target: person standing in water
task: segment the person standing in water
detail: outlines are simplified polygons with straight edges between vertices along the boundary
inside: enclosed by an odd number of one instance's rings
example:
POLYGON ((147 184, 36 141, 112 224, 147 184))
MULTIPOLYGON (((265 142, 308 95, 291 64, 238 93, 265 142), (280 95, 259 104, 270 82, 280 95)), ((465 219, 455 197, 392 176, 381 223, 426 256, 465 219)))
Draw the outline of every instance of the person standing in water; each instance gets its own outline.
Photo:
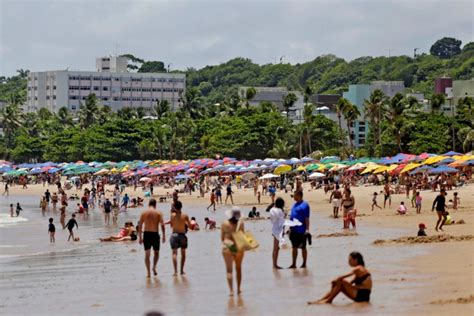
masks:
POLYGON ((19 201, 16 206, 16 217, 19 217, 20 211, 23 211, 22 206, 21 208, 19 201))
POLYGON ((170 243, 172 251, 172 258, 174 270, 174 275, 172 276, 177 276, 177 261, 178 249, 181 248, 181 255, 180 274, 183 275, 185 274, 184 269, 186 258, 186 250, 188 246, 188 242, 186 234, 188 227, 191 227, 191 223, 187 214, 182 213, 182 204, 179 200, 174 203, 174 212, 171 213, 170 223, 172 228, 172 233, 170 239, 170 243))
POLYGON ((154 251, 153 264, 153 272, 156 277, 157 273, 156 268, 158 261, 159 257, 160 243, 160 236, 158 230, 159 226, 161 226, 162 232, 162 241, 164 244, 166 240, 165 233, 165 227, 162 214, 156 210, 156 200, 152 198, 149 202, 149 208, 141 214, 140 219, 138 224, 138 228, 139 244, 144 244, 145 256, 145 263, 147 271, 147 278, 150 278, 150 254, 152 246, 154 251))
POLYGON ((278 259, 280 244, 281 239, 282 241, 284 229, 284 224, 286 215, 283 210, 284 204, 284 200, 279 197, 275 200, 274 208, 273 206, 270 210, 270 219, 272 224, 273 246, 272 260, 273 264, 273 269, 282 269, 277 263, 278 259))
POLYGON ((303 191, 295 191, 294 196, 295 203, 291 209, 290 220, 296 219, 303 224, 299 226, 291 227, 290 234, 290 239, 292 246, 292 265, 288 268, 292 269, 296 269, 296 264, 298 252, 298 248, 302 250, 303 264, 302 262, 301 268, 306 268, 307 256, 307 251, 306 247, 307 239, 309 234, 310 222, 310 208, 307 202, 303 200, 303 191))
POLYGON ((53 223, 53 218, 49 218, 48 232, 50 236, 50 243, 54 243, 55 241, 55 225, 53 223))
POLYGON ((349 265, 353 267, 352 271, 335 279, 332 283, 331 290, 323 297, 319 300, 310 302, 307 304, 325 304, 323 303, 331 304, 334 298, 340 293, 344 293, 347 297, 356 302, 369 302, 372 286, 372 281, 370 272, 365 267, 364 259, 360 253, 356 252, 352 252, 349 256, 349 265), (355 276, 351 282, 343 280, 351 276, 355 276))
POLYGON ((70 241, 71 237, 73 241, 75 241, 74 233, 73 232, 74 226, 76 226, 78 230, 78 225, 76 220, 75 219, 75 214, 72 214, 72 218, 70 219, 66 225, 67 229, 68 228, 69 234, 68 241, 70 241))
POLYGON ((244 232, 244 223, 240 220, 241 216, 240 208, 234 207, 231 212, 231 215, 229 219, 223 222, 221 226, 221 239, 223 247, 222 252, 225 263, 226 269, 227 280, 230 292, 230 296, 234 296, 233 283, 233 264, 235 263, 237 286, 237 292, 240 296, 241 292, 242 270, 242 263, 244 256, 244 251, 237 249, 234 239, 233 234, 238 231, 244 232))
POLYGON ((342 193, 341 193, 339 185, 336 185, 334 192, 333 190, 330 196, 330 204, 332 201, 333 205, 333 212, 334 218, 338 218, 338 214, 341 206, 342 198, 342 193))
POLYGON ((10 196, 9 195, 9 185, 8 181, 6 181, 3 194, 2 195, 10 196))
POLYGON ((108 226, 110 222, 110 214, 112 210, 112 204, 109 199, 110 198, 106 198, 106 201, 105 201, 103 206, 104 210, 104 216, 105 224, 108 226))
POLYGON ((15 216, 13 216, 14 214, 14 208, 13 204, 10 204, 10 216, 13 217, 15 216))

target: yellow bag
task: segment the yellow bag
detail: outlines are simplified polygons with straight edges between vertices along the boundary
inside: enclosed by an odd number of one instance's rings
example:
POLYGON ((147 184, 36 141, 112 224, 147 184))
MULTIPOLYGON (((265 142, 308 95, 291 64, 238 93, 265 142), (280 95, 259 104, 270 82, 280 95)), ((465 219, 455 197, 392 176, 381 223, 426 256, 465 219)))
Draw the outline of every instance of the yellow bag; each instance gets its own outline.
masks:
POLYGON ((234 241, 236 246, 239 251, 246 251, 254 249, 255 249, 260 246, 259 245, 254 236, 251 232, 246 232, 240 231, 240 221, 237 226, 237 230, 233 235, 234 241))

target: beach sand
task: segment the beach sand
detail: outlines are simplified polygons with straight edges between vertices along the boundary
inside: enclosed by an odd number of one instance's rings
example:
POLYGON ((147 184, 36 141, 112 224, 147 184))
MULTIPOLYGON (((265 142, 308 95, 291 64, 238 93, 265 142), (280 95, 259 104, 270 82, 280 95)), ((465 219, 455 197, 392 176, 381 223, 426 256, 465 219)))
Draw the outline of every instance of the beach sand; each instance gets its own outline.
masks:
MULTIPOLYGON (((1 269, 0 296, 5 299, 0 304, 0 313, 10 315, 47 314, 52 315, 67 314, 139 314, 151 310, 161 310, 165 315, 186 314, 282 315, 294 312, 301 314, 354 314, 445 315, 449 313, 460 315, 474 315, 474 275, 473 260, 474 254, 474 185, 457 189, 461 202, 459 210, 450 210, 453 220, 464 220, 465 224, 445 226, 445 232, 435 232, 436 213, 431 211, 431 204, 437 193, 423 191, 422 214, 418 214, 410 207, 407 216, 394 215, 400 201, 411 207, 410 200, 403 195, 393 195, 391 208, 371 212, 370 207, 373 192, 380 192, 382 187, 352 187, 358 211, 357 231, 342 231, 342 220, 331 218, 332 208, 323 190, 308 190, 309 186, 305 187, 304 197, 311 205, 311 232, 315 237, 309 250, 308 269, 273 271, 271 267, 271 228, 268 220, 245 221, 246 229, 252 231, 260 243, 260 248, 247 254, 244 263, 243 295, 229 300, 223 262, 220 253, 219 231, 189 233, 190 245, 187 264, 187 277, 172 279, 172 267, 168 242, 162 245, 158 279, 146 280, 144 276, 143 249, 136 243, 98 243, 97 238, 117 233, 117 228, 105 228, 99 210, 94 210, 88 219, 79 219, 81 241, 77 243, 65 243, 67 236, 62 230, 57 233, 57 244, 51 247, 48 242, 46 218, 42 218, 38 208, 39 196, 47 189, 41 185, 32 185, 26 190, 13 186, 9 197, 2 197, 0 204, 4 214, 8 212, 7 204, 22 201, 28 221, 0 227, 0 265, 1 269), (348 271, 347 256, 353 250, 361 251, 374 278, 374 287, 370 304, 356 304, 341 296, 336 298, 334 306, 306 306, 304 302, 319 298, 328 290, 330 280, 348 271), (421 221, 427 225, 428 242, 414 242, 421 221), (445 237, 433 237, 443 235, 452 236, 449 241, 438 242, 445 237)), ((216 213, 205 211, 209 197, 197 198, 197 191, 194 195, 180 194, 186 212, 195 217, 203 228, 203 217, 208 216, 220 222, 225 218, 224 211, 231 206, 219 206, 216 213)), ((241 207, 244 215, 257 203, 252 189, 235 190, 234 202, 241 207)), ((127 220, 137 221, 141 209, 132 209, 120 216, 120 224, 127 220)), ((289 266, 291 254, 287 248, 280 252, 280 265, 289 266)), ((264 217, 270 198, 262 195, 262 205, 257 207, 264 217)), ((286 201, 286 210, 293 203, 290 194, 278 192, 286 201)), ((169 213, 169 203, 159 203, 159 207, 167 217, 169 213)), ((171 193, 172 189, 155 188, 155 194, 171 193)), ((130 196, 143 195, 141 191, 126 188, 130 196)), ((59 216, 50 212, 46 217, 53 215, 58 228, 59 216)), ((383 206, 383 196, 379 194, 378 203, 383 206)))

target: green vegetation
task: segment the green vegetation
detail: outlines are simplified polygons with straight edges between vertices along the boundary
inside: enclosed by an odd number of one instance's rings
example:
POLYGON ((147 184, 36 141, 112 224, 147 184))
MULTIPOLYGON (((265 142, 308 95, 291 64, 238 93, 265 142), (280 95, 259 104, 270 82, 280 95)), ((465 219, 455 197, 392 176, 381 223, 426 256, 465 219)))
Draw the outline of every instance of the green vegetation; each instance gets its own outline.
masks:
MULTIPOLYGON (((400 151, 414 153, 429 152, 440 153, 453 149, 468 152, 473 147, 474 133, 473 99, 469 98, 462 99, 457 106, 455 118, 446 117, 439 110, 444 102, 443 96, 432 95, 435 77, 446 75, 459 79, 471 79, 474 66, 474 45, 470 42, 460 50, 460 43, 444 38, 433 45, 433 55, 420 55, 414 59, 406 56, 390 57, 362 57, 349 62, 332 55, 321 56, 304 64, 269 64, 260 66, 245 58, 236 58, 220 65, 186 70, 188 88, 182 99, 182 109, 172 113, 168 101, 160 101, 153 109, 137 108, 125 108, 113 114, 109 107, 101 105, 94 95, 89 96, 75 117, 64 107, 56 115, 44 109, 36 113, 22 113, 19 105, 25 101, 27 71, 19 70, 18 75, 8 78, 0 77, 0 99, 9 102, 0 114, 0 122, 4 132, 0 139, 0 158, 18 161, 41 160, 68 161, 82 160, 93 161, 144 159, 178 159, 211 156, 218 154, 244 159, 261 158, 267 156, 282 157, 303 156, 318 151, 328 154, 346 155, 354 151, 352 140, 348 135, 352 123, 365 117, 371 124, 366 146, 355 153, 359 156, 363 155, 380 156, 391 155, 400 151), (389 100, 381 91, 375 91, 365 103, 365 108, 361 111, 347 100, 341 98, 336 110, 339 121, 334 122, 320 115, 314 115, 314 105, 306 104, 301 124, 293 124, 270 103, 263 103, 256 107, 248 106, 256 92, 254 88, 248 88, 243 95, 239 95, 238 86, 283 86, 303 92, 305 101, 309 101, 311 95, 318 93, 339 93, 353 83, 367 83, 373 80, 403 80, 409 91, 421 92, 433 99, 432 113, 423 113, 415 99, 398 94, 389 100), (142 119, 150 115, 157 118, 152 120, 142 119)), ((165 63, 157 61, 146 61, 128 54, 130 71, 165 71, 165 63)), ((281 101, 288 110, 298 100, 291 92, 281 101)))

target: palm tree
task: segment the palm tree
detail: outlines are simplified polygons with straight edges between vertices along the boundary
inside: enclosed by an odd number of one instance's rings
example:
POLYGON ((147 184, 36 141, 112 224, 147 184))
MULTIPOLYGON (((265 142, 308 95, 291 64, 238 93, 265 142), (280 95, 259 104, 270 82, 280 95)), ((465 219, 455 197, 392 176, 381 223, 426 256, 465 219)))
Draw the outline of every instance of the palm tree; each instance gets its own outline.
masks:
POLYGON ((471 124, 472 127, 474 119, 473 107, 474 103, 474 99, 471 97, 463 97, 465 98, 461 98, 458 100, 457 109, 457 115, 463 118, 466 122, 471 124))
POLYGON ((287 117, 289 117, 289 112, 290 110, 296 102, 298 99, 298 98, 294 93, 290 92, 285 96, 283 98, 283 106, 285 109, 287 117))
POLYGON ((256 94, 257 93, 255 88, 251 87, 251 88, 246 89, 245 96, 245 104, 248 109, 249 106, 249 102, 253 99, 256 94))
POLYGON ((386 97, 382 91, 376 88, 371 94, 369 100, 364 100, 365 108, 365 117, 369 119, 370 125, 374 132, 373 141, 373 146, 372 150, 375 150, 376 146, 381 143, 381 132, 380 128, 382 113, 386 97))
POLYGON ((110 106, 105 105, 99 107, 97 117, 97 121, 99 124, 103 124, 111 119, 111 118, 113 114, 112 110, 110 106))
POLYGON ((60 108, 59 109, 57 115, 56 113, 56 118, 59 123, 64 127, 68 127, 73 125, 73 119, 71 114, 68 108, 66 107, 62 107, 60 108))
POLYGON ((402 131, 403 126, 405 122, 405 118, 410 115, 412 110, 416 109, 418 103, 415 98, 405 98, 401 93, 397 93, 390 101, 385 111, 385 117, 390 123, 392 130, 393 135, 396 140, 398 150, 402 151, 401 145, 402 131))
POLYGON ((187 113, 188 113, 191 118, 195 119, 199 117, 201 117, 200 109, 201 105, 201 93, 198 88, 193 87, 188 89, 187 89, 183 98, 182 110, 187 113))
POLYGON ((434 94, 431 101, 431 112, 432 114, 437 113, 444 104, 445 102, 445 96, 442 94, 434 94))
POLYGON ((308 146, 308 154, 312 153, 312 145, 311 140, 312 136, 311 132, 314 121, 314 110, 315 106, 311 103, 307 103, 304 107, 303 112, 303 119, 304 119, 303 123, 305 131, 305 141, 308 146))
POLYGON ((291 154, 292 148, 287 141, 285 141, 280 139, 276 139, 272 149, 268 152, 269 157, 284 158, 289 158, 290 154, 291 154))
POLYGON ((154 112, 158 118, 159 119, 163 117, 164 115, 170 111, 170 104, 168 100, 161 100, 157 102, 157 104, 154 109, 154 112))
POLYGON ((311 97, 314 93, 313 89, 314 89, 310 82, 309 82, 304 91, 304 102, 306 103, 310 103, 311 99, 311 97))
POLYGON ((342 131, 342 124, 341 122, 343 110, 346 105, 347 101, 347 99, 340 97, 338 103, 335 108, 336 114, 338 118, 338 123, 340 131, 342 131))
POLYGON ((80 105, 79 114, 79 121, 82 128, 86 128, 90 126, 96 122, 99 108, 99 101, 96 96, 95 94, 91 94, 86 98, 85 103, 80 105))
POLYGON ((13 139, 17 132, 22 126, 24 115, 20 108, 18 104, 12 103, 3 108, 0 113, 0 120, 4 135, 5 139, 5 146, 10 149, 13 145, 13 139))
POLYGON ((351 135, 351 131, 350 129, 354 122, 361 115, 359 109, 347 99, 346 98, 344 102, 344 106, 342 109, 342 113, 346 122, 347 126, 347 130, 349 138, 349 143, 351 150, 353 147, 353 143, 351 135))

